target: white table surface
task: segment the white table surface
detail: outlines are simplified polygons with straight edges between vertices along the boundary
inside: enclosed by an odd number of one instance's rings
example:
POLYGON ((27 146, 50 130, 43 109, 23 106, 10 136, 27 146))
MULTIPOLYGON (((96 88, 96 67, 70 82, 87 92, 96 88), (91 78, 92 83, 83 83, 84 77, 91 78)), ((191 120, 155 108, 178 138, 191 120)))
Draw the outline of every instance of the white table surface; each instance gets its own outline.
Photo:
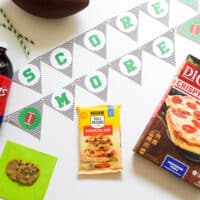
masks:
MULTIPOLYGON (((105 175, 82 178, 78 177, 77 173, 78 169, 78 142, 77 115, 73 122, 47 106, 44 107, 44 110, 42 123, 41 140, 37 140, 22 130, 8 123, 3 124, 0 131, 0 151, 2 151, 7 139, 16 142, 58 157, 58 161, 45 196, 45 200, 65 199, 76 200, 86 199, 91 200, 113 199, 120 200, 124 199, 129 200, 136 199, 161 200, 176 200, 180 199, 189 200, 196 200, 200 198, 199 190, 180 180, 145 159, 134 154, 132 150, 142 132, 171 80, 177 69, 158 59, 153 59, 151 55, 143 52, 143 64, 142 87, 123 77, 112 70, 109 82, 108 103, 118 103, 122 104, 121 117, 123 172, 119 175, 105 175)), ((137 0, 91 0, 89 7, 83 11, 73 16, 66 18, 54 20, 50 20, 33 16, 23 11, 16 6, 9 0, 0 0, 0 7, 3 7, 10 19, 18 30, 32 38, 36 42, 36 46, 30 47, 31 53, 30 59, 26 57, 23 52, 15 37, 7 31, 0 29, 0 40, 6 41, 9 47, 8 54, 14 65, 15 70, 19 69, 28 63, 30 60, 52 48, 67 41, 97 25, 105 20, 140 4, 145 1, 137 0)), ((140 18, 139 41, 134 45, 125 45, 123 49, 111 48, 109 59, 110 61, 136 48, 153 39, 157 36, 185 21, 197 13, 173 0, 171 3, 170 24, 168 28, 161 24, 157 29, 158 22, 148 17, 143 13, 140 14, 140 18)), ((33 91, 14 83, 12 87, 6 111, 6 114, 12 113, 17 110, 38 100, 41 96, 37 94, 33 91)), ((176 36, 177 62, 177 66, 180 66, 186 56, 190 53, 200 58, 200 46, 191 42, 176 36)), ((60 87, 64 85, 65 80, 63 76, 57 79, 61 75, 50 67, 45 67, 42 72, 46 75, 43 81, 43 96, 60 87)), ((91 105, 103 102, 79 88, 76 88, 76 105, 91 105)), ((75 70, 79 76, 85 67, 87 72, 88 61, 83 59, 82 62, 75 70)), ((95 65, 96 63, 88 63, 95 65)))

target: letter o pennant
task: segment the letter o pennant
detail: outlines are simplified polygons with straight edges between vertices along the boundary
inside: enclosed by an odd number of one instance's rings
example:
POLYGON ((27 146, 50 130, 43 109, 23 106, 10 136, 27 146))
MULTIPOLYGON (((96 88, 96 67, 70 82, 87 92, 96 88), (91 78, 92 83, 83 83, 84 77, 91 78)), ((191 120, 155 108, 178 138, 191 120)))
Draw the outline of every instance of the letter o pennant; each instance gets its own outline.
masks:
POLYGON ((104 33, 98 30, 92 30, 88 32, 87 32, 84 37, 84 43, 87 48, 93 51, 98 51, 104 47, 106 42, 106 39, 104 33))
POLYGON ((105 75, 103 75, 105 74, 99 71, 97 71, 95 72, 90 74, 86 76, 85 81, 86 88, 93 93, 97 93, 101 92, 106 88, 107 84, 107 79, 105 75))

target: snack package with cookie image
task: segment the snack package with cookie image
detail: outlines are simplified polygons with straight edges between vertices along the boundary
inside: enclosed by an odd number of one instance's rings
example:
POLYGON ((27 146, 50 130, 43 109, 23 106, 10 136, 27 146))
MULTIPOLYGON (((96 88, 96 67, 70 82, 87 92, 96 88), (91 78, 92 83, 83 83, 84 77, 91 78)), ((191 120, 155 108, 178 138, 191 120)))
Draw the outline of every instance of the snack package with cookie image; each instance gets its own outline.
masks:
POLYGON ((197 187, 200 188, 200 60, 193 56, 189 55, 173 80, 153 115, 143 132, 134 149, 135 152, 154 162, 161 167, 179 178, 184 180, 197 187))
POLYGON ((121 155, 121 143, 120 120, 120 105, 98 105, 100 106, 82 107, 78 106, 77 108, 79 119, 79 139, 80 161, 79 174, 97 174, 106 173, 119 172, 122 170, 121 155))

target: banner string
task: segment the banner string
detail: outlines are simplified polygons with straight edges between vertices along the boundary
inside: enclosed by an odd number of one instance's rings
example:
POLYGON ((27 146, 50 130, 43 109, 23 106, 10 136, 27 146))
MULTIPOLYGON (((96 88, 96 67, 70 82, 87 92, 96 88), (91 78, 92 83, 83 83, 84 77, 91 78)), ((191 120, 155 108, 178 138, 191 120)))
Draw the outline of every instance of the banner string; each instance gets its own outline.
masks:
POLYGON ((1 7, 0 9, 0 15, 5 19, 7 24, 3 23, 0 23, 0 27, 1 27, 9 31, 14 34, 17 39, 19 43, 23 49, 26 55, 29 56, 30 54, 30 52, 28 48, 25 43, 26 42, 27 42, 33 45, 35 44, 35 42, 20 33, 18 33, 16 29, 15 29, 13 25, 7 16, 5 12, 1 7))

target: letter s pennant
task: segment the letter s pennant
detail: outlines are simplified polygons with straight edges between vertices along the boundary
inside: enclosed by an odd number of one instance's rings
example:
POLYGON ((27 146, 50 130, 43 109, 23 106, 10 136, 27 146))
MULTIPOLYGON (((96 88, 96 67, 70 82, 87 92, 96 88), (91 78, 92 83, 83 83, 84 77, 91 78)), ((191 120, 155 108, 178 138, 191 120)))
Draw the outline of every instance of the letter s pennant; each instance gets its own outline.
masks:
POLYGON ((42 83, 41 78, 40 61, 40 57, 38 57, 25 66, 21 68, 15 72, 13 77, 13 81, 23 86, 33 90, 41 94, 42 92, 42 83))

